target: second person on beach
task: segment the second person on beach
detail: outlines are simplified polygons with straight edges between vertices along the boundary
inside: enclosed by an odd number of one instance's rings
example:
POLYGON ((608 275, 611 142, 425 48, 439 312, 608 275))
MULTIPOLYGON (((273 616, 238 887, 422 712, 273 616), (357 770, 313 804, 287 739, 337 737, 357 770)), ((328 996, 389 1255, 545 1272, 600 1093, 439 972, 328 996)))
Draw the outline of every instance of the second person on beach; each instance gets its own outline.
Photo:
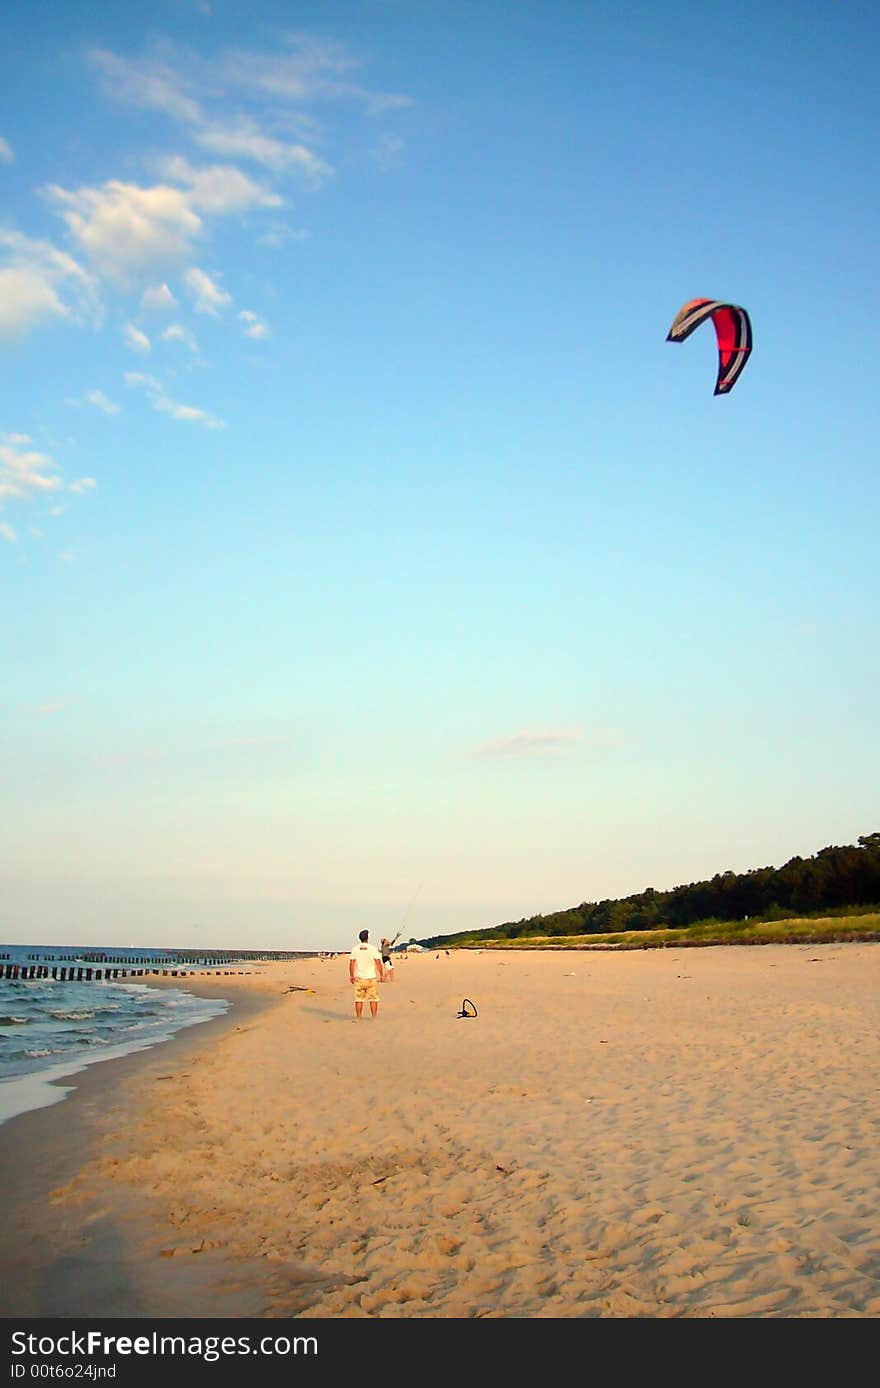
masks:
POLYGON ((382 937, 380 944, 380 950, 383 967, 385 971, 386 981, 390 982, 394 982, 394 964, 392 952, 393 947, 400 935, 400 930, 391 940, 387 937, 382 937))

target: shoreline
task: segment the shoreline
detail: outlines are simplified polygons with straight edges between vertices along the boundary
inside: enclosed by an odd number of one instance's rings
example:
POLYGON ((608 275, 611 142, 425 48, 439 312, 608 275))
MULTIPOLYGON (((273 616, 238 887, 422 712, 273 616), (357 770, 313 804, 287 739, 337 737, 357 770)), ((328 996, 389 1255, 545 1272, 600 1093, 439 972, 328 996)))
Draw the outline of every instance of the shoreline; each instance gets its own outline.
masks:
MULTIPOLYGON (((83 1222, 96 1228, 97 1261, 77 1258, 76 1245, 81 1242, 79 1218, 61 1218, 52 1192, 75 1179, 95 1147, 101 1126, 111 1120, 125 1089, 147 1081, 154 1072, 174 1074, 223 1035, 272 1005, 268 995, 231 990, 226 1011, 184 1029, 163 1040, 125 1055, 96 1059, 74 1074, 43 1082, 65 1091, 58 1101, 15 1114, 0 1125, 0 1188, 16 1193, 4 1219, 4 1251, 0 1256, 0 1283, 8 1289, 0 1294, 0 1317, 59 1317, 114 1313, 103 1308, 112 1304, 118 1246, 110 1230, 112 1200, 107 1200, 103 1213, 83 1212, 83 1222), (76 1283, 89 1274, 95 1280, 85 1305, 78 1307, 76 1283)), ((220 990, 201 979, 186 979, 187 991, 215 1000, 220 990)), ((143 979, 144 987, 181 988, 181 978, 143 979)), ((142 1229, 134 1229, 134 1239, 144 1239, 149 1227, 149 1215, 144 1211, 142 1229)), ((134 1314, 128 1309, 120 1309, 119 1315, 134 1314)))
POLYGON ((8 1291, 3 1315, 146 1317, 872 1317, 880 1313, 875 1094, 880 1048, 880 945, 847 943, 816 952, 813 945, 588 953, 549 951, 426 952, 397 963, 395 982, 380 989, 379 1018, 355 1023, 345 958, 269 966, 257 977, 202 982, 233 1002, 228 1012, 145 1052, 106 1065, 108 1084, 86 1076, 65 1103, 13 1119, 0 1130, 0 1174, 13 1182, 27 1163, 26 1202, 12 1213, 0 1274, 8 1291), (477 1004, 477 1019, 459 1017, 463 996, 477 1004))
MULTIPOLYGON (((228 1010, 230 1003, 225 999, 216 999, 224 1004, 221 1012, 192 1017, 174 1024, 170 1014, 163 1028, 137 1040, 128 1041, 120 1040, 98 1051, 68 1055, 43 1068, 31 1070, 19 1075, 3 1076, 0 1080, 0 1129, 15 1117, 62 1102, 73 1091, 73 1079, 94 1065, 107 1063, 149 1050, 174 1038, 178 1033, 206 1022, 228 1010)), ((150 987, 148 980, 139 978, 132 981, 120 980, 126 988, 150 987)), ((175 990, 184 995, 188 990, 182 986, 175 990)))

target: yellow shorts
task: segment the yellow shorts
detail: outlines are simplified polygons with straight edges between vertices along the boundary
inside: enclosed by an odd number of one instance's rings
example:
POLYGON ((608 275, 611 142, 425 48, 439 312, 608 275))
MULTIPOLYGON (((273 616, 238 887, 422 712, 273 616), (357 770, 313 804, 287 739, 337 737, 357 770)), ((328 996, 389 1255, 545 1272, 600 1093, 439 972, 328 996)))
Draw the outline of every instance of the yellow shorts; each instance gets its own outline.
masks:
POLYGON ((355 979, 355 999, 358 1001, 378 1001, 378 981, 374 978, 370 979, 355 979))

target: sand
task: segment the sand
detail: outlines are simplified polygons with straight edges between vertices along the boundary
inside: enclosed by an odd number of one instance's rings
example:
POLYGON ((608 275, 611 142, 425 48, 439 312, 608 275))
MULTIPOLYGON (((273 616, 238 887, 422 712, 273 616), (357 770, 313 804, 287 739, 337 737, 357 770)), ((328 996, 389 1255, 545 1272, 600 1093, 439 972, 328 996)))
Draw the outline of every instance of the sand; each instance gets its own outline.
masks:
POLYGON ((872 1317, 880 1313, 880 1025, 880 943, 610 952, 431 952, 399 962, 394 983, 382 986, 379 1018, 356 1021, 345 959, 265 964, 252 974, 202 978, 197 989, 234 999, 232 1012, 152 1050, 75 1076, 72 1097, 0 1127, 0 1179, 19 1183, 0 1266, 4 1315, 317 1318, 872 1317), (474 1000, 477 1018, 458 1017, 464 997, 474 1000))

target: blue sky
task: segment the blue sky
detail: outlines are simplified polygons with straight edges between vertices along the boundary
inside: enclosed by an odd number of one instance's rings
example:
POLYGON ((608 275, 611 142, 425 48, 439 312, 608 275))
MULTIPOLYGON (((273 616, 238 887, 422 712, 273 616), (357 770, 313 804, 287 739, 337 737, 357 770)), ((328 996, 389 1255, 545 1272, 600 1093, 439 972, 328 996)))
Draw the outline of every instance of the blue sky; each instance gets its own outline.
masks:
POLYGON ((0 588, 4 640, 0 938, 10 941, 342 949, 362 926, 427 936, 805 856, 879 828, 876 328, 880 21, 869 6, 832 3, 442 3, 426 0, 30 4, 5 7, 1 37, 9 62, 0 97, 0 588), (716 351, 709 325, 678 347, 664 340, 678 307, 700 295, 746 305, 756 348, 732 394, 714 398, 716 351))

